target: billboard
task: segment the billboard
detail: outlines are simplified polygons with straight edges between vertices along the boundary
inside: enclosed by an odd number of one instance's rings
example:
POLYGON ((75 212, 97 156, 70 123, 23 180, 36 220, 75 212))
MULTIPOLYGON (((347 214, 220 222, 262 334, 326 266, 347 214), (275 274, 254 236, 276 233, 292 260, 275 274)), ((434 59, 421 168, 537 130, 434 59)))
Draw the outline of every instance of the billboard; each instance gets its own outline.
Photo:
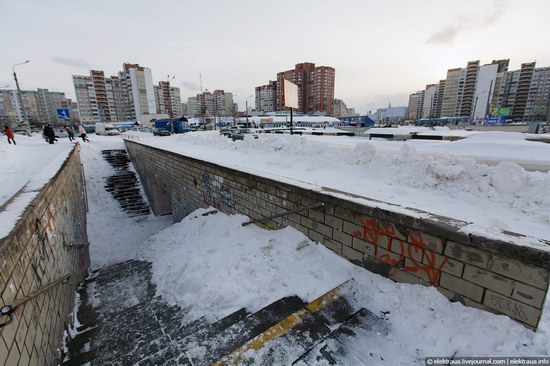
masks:
POLYGON ((496 111, 495 115, 498 116, 509 116, 511 112, 511 108, 507 107, 508 108, 497 108, 496 111))
POLYGON ((285 107, 293 108, 297 109, 298 107, 298 86, 295 84, 285 79, 284 78, 283 83, 284 106, 285 107))

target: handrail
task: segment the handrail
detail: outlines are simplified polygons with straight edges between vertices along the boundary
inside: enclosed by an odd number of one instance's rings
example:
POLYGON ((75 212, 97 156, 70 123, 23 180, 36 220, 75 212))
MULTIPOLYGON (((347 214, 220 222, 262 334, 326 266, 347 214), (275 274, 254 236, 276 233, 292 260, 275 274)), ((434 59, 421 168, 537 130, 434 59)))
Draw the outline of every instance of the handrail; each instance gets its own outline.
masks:
POLYGON ((246 226, 254 223, 266 221, 275 218, 286 216, 295 213, 312 209, 324 207, 324 203, 319 203, 317 204, 290 211, 288 211, 284 213, 271 216, 253 220, 243 223, 242 222, 242 226, 246 226))
POLYGON ((66 283, 71 276, 70 274, 67 274, 53 281, 48 284, 43 286, 37 290, 31 293, 25 297, 15 302, 14 305, 7 305, 3 306, 0 310, 0 317, 7 317, 7 320, 1 323, 0 324, 0 329, 9 324, 13 321, 13 315, 17 310, 20 307, 29 301, 33 299, 61 283, 66 283))

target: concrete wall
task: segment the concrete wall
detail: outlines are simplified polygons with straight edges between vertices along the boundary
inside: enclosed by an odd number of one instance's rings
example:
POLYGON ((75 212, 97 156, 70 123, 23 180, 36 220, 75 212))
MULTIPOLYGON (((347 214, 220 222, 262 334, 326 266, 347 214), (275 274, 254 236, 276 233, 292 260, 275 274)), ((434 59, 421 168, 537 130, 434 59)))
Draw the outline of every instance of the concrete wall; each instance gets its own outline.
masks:
MULTIPOLYGON (((12 305, 46 285, 67 274, 72 275, 66 284, 60 284, 31 300, 17 310, 12 323, 0 328, 0 365, 52 365, 57 356, 57 350, 61 345, 64 330, 74 305, 75 290, 78 284, 85 276, 89 263, 88 247, 84 247, 69 249, 69 244, 87 244, 85 199, 78 145, 77 144, 61 168, 26 209, 24 213, 8 236, 0 239, 0 306, 12 305)), ((0 322, 4 322, 5 318, 1 318, 0 322)))
POLYGON ((292 226, 342 256, 359 265, 397 281, 435 286, 449 299, 500 314, 505 314, 531 328, 537 328, 549 284, 550 253, 501 241, 460 233, 459 228, 467 224, 444 218, 420 219, 377 208, 373 205, 355 203, 350 200, 360 198, 341 192, 325 189, 323 193, 260 177, 126 140, 126 145, 142 181, 149 200, 162 199, 161 207, 170 201, 175 221, 180 220, 197 208, 212 206, 226 213, 240 213, 255 219, 282 213, 318 203, 325 203, 324 209, 304 211, 265 222, 265 226, 273 229, 292 226))

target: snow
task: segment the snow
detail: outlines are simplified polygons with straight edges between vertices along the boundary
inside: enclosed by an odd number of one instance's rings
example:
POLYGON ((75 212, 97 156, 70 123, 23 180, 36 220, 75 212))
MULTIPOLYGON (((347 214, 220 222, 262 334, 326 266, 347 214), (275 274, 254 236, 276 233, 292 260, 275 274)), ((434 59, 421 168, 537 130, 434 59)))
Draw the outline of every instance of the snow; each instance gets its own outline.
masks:
POLYGON ((73 145, 66 139, 61 139, 54 145, 47 144, 43 139, 36 135, 30 138, 26 136, 16 135, 15 139, 18 145, 9 145, 3 137, 0 142, 0 156, 2 156, 2 177, 0 187, 0 206, 15 194, 34 176, 46 166, 56 157, 61 154, 65 154, 68 147, 73 145))
POLYGON ((16 139, 17 145, 10 145, 4 142, 0 143, 0 153, 3 158, 3 168, 2 179, 0 183, 0 207, 6 205, 0 212, 0 238, 7 236, 11 231, 32 200, 40 193, 40 189, 54 177, 74 147, 73 143, 69 142, 68 139, 54 145, 46 144, 40 136, 27 137, 18 135, 16 139))
MULTIPOLYGON (((181 221, 158 233, 142 244, 138 257, 153 262, 153 279, 157 286, 157 293, 179 306, 191 306, 190 316, 196 318, 204 315, 211 319, 219 319, 243 307, 253 312, 282 297, 296 294, 307 301, 311 301, 350 278, 355 278, 362 305, 378 316, 383 316, 390 324, 392 341, 411 351, 418 349, 421 357, 437 355, 488 356, 531 355, 548 355, 550 350, 549 338, 550 326, 548 303, 538 332, 534 333, 508 318, 450 302, 433 287, 428 288, 417 285, 399 284, 354 265, 292 228, 269 232, 258 227, 240 225, 246 220, 246 216, 219 213, 203 216, 210 208, 197 210, 181 221)), ((358 338, 356 344, 364 344, 365 340, 358 338)))
MULTIPOLYGON (((350 278, 354 278, 364 307, 386 320, 390 330, 387 339, 421 358, 427 356, 537 356, 550 355, 550 300, 546 304, 538 330, 533 332, 508 318, 450 302, 433 287, 396 283, 350 263, 291 228, 275 231, 267 231, 255 226, 242 227, 245 216, 219 213, 202 216, 213 208, 197 210, 177 224, 171 224, 171 217, 128 218, 103 187, 105 178, 114 172, 101 155, 101 149, 123 148, 121 137, 92 137, 92 141, 81 146, 81 155, 86 174, 89 201, 88 228, 92 266, 96 268, 134 258, 143 258, 153 262, 153 279, 157 286, 157 292, 174 303, 191 308, 191 314, 197 318, 218 319, 242 307, 254 312, 281 297, 297 294, 308 302, 350 278)), ((439 201, 452 194, 446 204, 479 218, 484 213, 474 213, 475 206, 483 212, 498 212, 498 222, 490 226, 512 225, 522 211, 533 221, 537 214, 546 215, 546 223, 537 220, 528 231, 536 233, 548 228, 547 196, 549 173, 527 172, 512 163, 490 167, 456 156, 443 159, 419 159, 414 147, 406 143, 394 154, 380 156, 376 145, 362 142, 352 149, 296 137, 271 137, 234 143, 211 134, 190 134, 186 136, 152 139, 144 134, 134 138, 150 143, 253 171, 290 180, 308 179, 299 183, 307 187, 312 179, 350 173, 335 181, 341 183, 345 178, 376 192, 384 185, 396 199, 410 201, 416 193, 428 199, 429 194, 437 195, 430 202, 435 207, 445 207, 439 201), (500 183, 510 174, 518 176, 510 186, 500 183), (417 173, 428 174, 426 178, 412 179, 417 173), (292 171, 301 173, 289 179, 292 171), (523 185, 527 192, 517 191, 523 185), (367 181, 353 181, 359 177, 367 181), (459 204, 456 199, 468 201, 459 204)), ((401 355, 386 353, 382 339, 360 332, 349 346, 369 359, 370 343, 387 360, 401 361, 401 355)), ((476 224, 470 228, 487 234, 487 226, 476 224)))
MULTIPOLYGON (((461 141, 451 142, 425 142, 369 141, 361 138, 272 135, 260 134, 259 138, 233 142, 213 131, 159 138, 137 133, 132 138, 146 144, 192 157, 329 194, 415 216, 427 217, 430 213, 470 223, 464 230, 486 228, 486 232, 494 238, 506 238, 503 230, 527 235, 518 244, 531 246, 550 252, 549 246, 538 239, 550 240, 550 172, 526 171, 514 159, 550 167, 550 144, 525 140, 525 134, 513 133, 479 133, 461 141), (480 164, 464 154, 491 157, 494 165, 480 164)), ((514 236, 506 239, 516 241, 514 236)))
POLYGON ((427 135, 454 136, 458 136, 465 137, 478 133, 478 132, 464 130, 462 129, 454 130, 447 127, 435 126, 437 127, 409 126, 398 126, 400 127, 384 128, 371 128, 362 133, 366 135, 373 134, 391 134, 397 136, 407 136, 412 134, 427 135))
POLYGON ((252 225, 243 227, 242 223, 248 221, 248 217, 240 215, 230 216, 220 213, 213 215, 201 216, 212 209, 200 210, 152 237, 143 246, 139 257, 153 262, 154 280, 161 294, 171 302, 192 305, 197 317, 205 313, 213 314, 217 319, 245 307, 254 311, 289 294, 289 290, 310 301, 316 298, 326 290, 337 286, 349 278, 349 272, 353 265, 344 259, 333 255, 328 249, 312 242, 296 230, 289 228, 278 231, 268 231, 252 225))

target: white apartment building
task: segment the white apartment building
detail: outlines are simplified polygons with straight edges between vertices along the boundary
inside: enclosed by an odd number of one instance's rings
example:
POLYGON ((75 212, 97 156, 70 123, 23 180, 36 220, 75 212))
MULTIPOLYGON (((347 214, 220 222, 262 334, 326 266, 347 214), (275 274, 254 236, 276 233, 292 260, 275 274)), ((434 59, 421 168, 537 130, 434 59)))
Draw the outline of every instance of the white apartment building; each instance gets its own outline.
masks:
POLYGON ((110 122, 136 120, 143 115, 156 114, 157 110, 151 70, 136 64, 129 64, 125 63, 121 72, 116 76, 106 78, 102 70, 90 70, 90 76, 73 75, 73 82, 79 109, 80 118, 83 123, 110 122))

